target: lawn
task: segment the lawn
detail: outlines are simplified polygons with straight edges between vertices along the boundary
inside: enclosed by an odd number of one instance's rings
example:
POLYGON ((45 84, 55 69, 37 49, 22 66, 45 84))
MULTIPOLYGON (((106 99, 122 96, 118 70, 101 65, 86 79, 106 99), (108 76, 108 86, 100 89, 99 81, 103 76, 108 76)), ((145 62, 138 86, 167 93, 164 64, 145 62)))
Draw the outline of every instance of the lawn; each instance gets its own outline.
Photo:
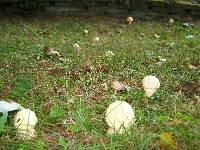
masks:
POLYGON ((21 140, 16 137, 16 131, 13 126, 13 120, 14 112, 10 113, 8 121, 0 136, 0 149, 81 149, 89 149, 93 150, 102 149, 138 150, 147 149, 167 149, 160 143, 160 136, 164 133, 171 133, 178 149, 183 150, 189 149, 194 150, 200 149, 200 96, 199 92, 200 78, 200 21, 193 21, 194 25, 186 24, 182 25, 183 21, 179 21, 175 20, 175 24, 171 26, 167 25, 167 20, 135 20, 132 25, 128 25, 125 18, 77 18, 57 18, 39 19, 5 18, 0 20, 0 100, 14 101, 35 112, 38 118, 38 122, 36 126, 37 136, 30 140, 21 140), (105 120, 105 109, 116 100, 127 101, 134 108, 136 120, 134 125, 130 128, 130 132, 119 135, 107 135, 108 126, 105 120), (151 97, 145 97, 142 85, 142 79, 148 75, 155 75, 160 81, 160 87, 156 93, 151 97), (117 91, 110 86, 115 79, 128 87, 123 91, 117 91), (61 56, 48 56, 44 51, 51 49, 59 52, 61 56), (80 50, 74 47, 75 42, 80 45, 80 50), (83 33, 86 28, 90 32, 86 35, 83 33), (99 37, 100 41, 94 41, 94 37, 99 37))

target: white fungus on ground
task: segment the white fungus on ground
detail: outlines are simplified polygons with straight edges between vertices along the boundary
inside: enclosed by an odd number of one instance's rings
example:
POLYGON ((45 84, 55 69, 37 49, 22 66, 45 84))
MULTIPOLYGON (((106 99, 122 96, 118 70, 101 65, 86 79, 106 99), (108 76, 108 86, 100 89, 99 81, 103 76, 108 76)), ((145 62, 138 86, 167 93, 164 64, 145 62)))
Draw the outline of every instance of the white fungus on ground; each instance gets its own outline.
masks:
POLYGON ((34 128, 37 123, 37 118, 34 112, 28 109, 24 109, 20 111, 15 115, 14 121, 14 125, 17 129, 18 136, 24 139, 29 139, 35 136, 35 130, 34 128))
POLYGON ((99 42, 100 40, 100 38, 98 37, 96 37, 92 40, 95 42, 99 42))
POLYGON ((133 21, 133 18, 131 17, 127 17, 127 21, 129 25, 131 25, 133 21))
POLYGON ((160 84, 159 79, 154 76, 150 76, 152 75, 148 76, 147 76, 143 79, 142 84, 144 88, 145 94, 145 96, 149 97, 153 95, 157 90, 160 86, 160 84))
POLYGON ((85 36, 86 35, 89 33, 88 30, 85 29, 84 32, 85 36))
POLYGON ((106 121, 109 127, 108 132, 110 134, 117 133, 121 134, 123 133, 130 128, 130 126, 134 123, 135 119, 134 111, 133 110, 131 106, 131 105, 126 102, 121 101, 117 101, 109 105, 106 111, 106 121))
POLYGON ((77 43, 76 42, 73 46, 75 49, 80 50, 80 45, 77 43))
POLYGON ((172 18, 170 18, 168 23, 169 23, 170 26, 174 24, 174 19, 172 18))
POLYGON ((159 38, 161 37, 157 34, 155 34, 156 39, 157 38, 159 38))

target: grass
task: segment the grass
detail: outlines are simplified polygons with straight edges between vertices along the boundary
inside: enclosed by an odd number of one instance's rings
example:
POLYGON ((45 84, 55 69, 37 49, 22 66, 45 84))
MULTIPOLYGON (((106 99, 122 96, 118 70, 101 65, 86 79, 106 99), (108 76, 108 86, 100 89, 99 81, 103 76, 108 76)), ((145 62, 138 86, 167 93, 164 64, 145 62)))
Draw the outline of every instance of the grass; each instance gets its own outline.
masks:
POLYGON ((12 123, 12 114, 10 120, 0 138, 2 148, 8 149, 96 149, 161 149, 159 138, 162 132, 173 132, 174 140, 176 141, 178 149, 200 149, 200 98, 198 93, 193 92, 187 93, 181 90, 182 83, 186 81, 190 82, 195 81, 199 86, 200 82, 199 69, 190 69, 188 64, 200 64, 200 22, 195 22, 194 28, 183 28, 180 22, 176 22, 174 26, 169 27, 162 21, 136 21, 130 26, 125 24, 124 20, 115 18, 66 18, 34 19, 9 18, 1 20, 0 25, 0 98, 7 100, 13 100, 34 111, 39 119, 36 129, 37 131, 37 137, 29 141, 22 141, 16 138, 12 123), (109 104, 117 100, 128 101, 134 109, 136 117, 136 123, 130 130, 132 134, 110 136, 106 134, 108 129, 104 117, 105 111, 109 104), (153 97, 149 98, 144 97, 141 86, 141 82, 144 77, 151 74, 155 75, 160 79, 161 87, 153 97), (43 51, 44 47, 53 48, 59 52, 66 61, 62 62, 55 58, 51 58, 45 55, 43 51), (111 82, 115 79, 125 83, 130 87, 127 91, 121 92, 115 92, 111 86, 111 82), (72 45, 78 41, 81 47, 80 51, 75 50, 72 45), (100 37, 100 42, 94 43, 93 38, 97 36, 100 37), (114 56, 105 56, 106 51, 112 51, 114 56), (89 36, 85 36, 82 31, 86 28, 89 32, 89 36), (160 55, 166 62, 158 64, 160 55), (193 35, 195 38, 187 39, 187 35, 193 35), (158 34, 161 38, 156 38, 154 34, 158 34), (175 46, 170 46, 170 43, 175 43, 175 46), (104 88, 106 84, 109 88, 104 88), (66 124, 62 123, 66 120, 66 124))

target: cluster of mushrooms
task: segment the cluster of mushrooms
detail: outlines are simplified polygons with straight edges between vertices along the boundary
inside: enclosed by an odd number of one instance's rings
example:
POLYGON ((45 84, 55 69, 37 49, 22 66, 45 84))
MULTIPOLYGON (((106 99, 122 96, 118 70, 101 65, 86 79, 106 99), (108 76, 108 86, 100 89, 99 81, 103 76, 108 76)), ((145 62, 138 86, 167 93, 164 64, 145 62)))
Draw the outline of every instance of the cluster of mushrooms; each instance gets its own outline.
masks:
MULTIPOLYGON (((130 126, 134 124, 135 120, 135 116, 134 111, 132 107, 129 103, 122 101, 115 101, 115 102, 109 105, 106 111, 105 117, 106 115, 106 121, 109 127, 108 132, 110 134, 114 134, 116 133, 121 134, 127 131, 130 127, 130 126)), ((152 75, 148 76, 147 76, 143 79, 142 84, 145 92, 145 96, 150 97, 157 91, 160 86, 160 83, 158 79, 154 76, 150 76, 152 75)))
MULTIPOLYGON (((132 107, 129 103, 122 101, 116 101, 111 104, 110 104, 106 110, 105 117, 105 119, 109 127, 108 132, 109 134, 113 134, 116 133, 121 134, 128 130, 130 126, 134 124, 135 120, 135 116, 134 111, 132 107)), ((29 139, 34 137, 36 136, 35 127, 36 123, 37 125, 37 118, 34 112, 28 109, 23 109, 17 113, 14 119, 14 125, 17 129, 18 136, 25 139, 29 139)), ((158 79, 154 76, 149 75, 145 77, 142 82, 143 87, 145 92, 145 96, 149 97, 153 95, 158 89, 160 87, 160 83, 158 79)), ((133 17, 128 17, 127 20, 128 24, 131 25, 133 21, 133 17)), ((75 43, 73 46, 75 49, 80 50, 80 47, 78 43, 75 43)), ((172 25, 175 21, 171 18, 169 21, 169 25, 172 25)), ((99 42, 99 37, 96 37, 92 40, 95 42, 99 42)), ((88 34, 88 30, 84 30, 84 34, 86 35, 88 34)))
MULTIPOLYGON (((135 116, 134 111, 132 107, 129 103, 122 101, 116 101, 111 104, 110 104, 106 110, 105 117, 106 123, 109 125, 108 134, 122 134, 128 130, 135 122, 135 116)), ((20 111, 16 113, 14 120, 14 126, 16 127, 17 131, 17 136, 23 139, 27 140, 32 138, 36 136, 35 127, 38 121, 38 120, 34 112, 28 109, 23 109, 20 111)), ((143 87, 145 92, 145 96, 149 97, 153 95, 158 89, 160 87, 160 83, 158 79, 154 76, 149 75, 145 77, 142 82, 143 87)))

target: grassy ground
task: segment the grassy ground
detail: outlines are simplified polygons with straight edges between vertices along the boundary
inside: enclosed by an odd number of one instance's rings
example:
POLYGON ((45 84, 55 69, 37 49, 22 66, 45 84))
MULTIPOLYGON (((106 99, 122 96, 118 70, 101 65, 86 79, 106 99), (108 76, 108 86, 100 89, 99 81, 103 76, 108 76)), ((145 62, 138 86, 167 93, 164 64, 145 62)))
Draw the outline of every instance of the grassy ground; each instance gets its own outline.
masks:
POLYGON ((181 22, 176 22, 174 26, 170 27, 166 25, 164 21, 136 21, 130 26, 120 19, 109 18, 93 19, 79 18, 24 19, 16 18, 14 19, 2 19, 0 23, 0 99, 13 100, 34 111, 39 119, 36 129, 38 134, 35 139, 28 141, 21 141, 15 137, 15 131, 12 127, 12 116, 0 139, 0 148, 11 149, 59 149, 63 148, 72 149, 128 149, 161 149, 160 142, 160 136, 162 132, 172 132, 177 145, 178 149, 200 149, 200 98, 197 90, 191 90, 194 85, 200 85, 200 75, 198 66, 200 62, 200 22, 195 22, 193 27, 185 28, 181 26, 181 22), (111 136, 106 134, 108 127, 104 119, 105 110, 109 104, 116 100, 120 100, 129 102, 135 110, 136 119, 136 123, 131 129, 131 134, 111 136), (141 86, 141 82, 144 77, 151 74, 156 76, 160 79, 161 87, 153 97, 149 98, 144 97, 141 86), (121 92, 116 92, 111 86, 112 81, 115 80, 126 83, 129 87, 127 91, 121 92), (64 61, 59 61, 58 58, 52 58, 44 54, 43 47, 53 48, 59 52, 64 61), (80 44, 81 48, 79 51, 73 48, 73 44, 77 42, 80 44), (106 56, 106 51, 112 51, 115 56, 106 56), (100 42, 93 42, 93 38, 97 36, 100 37, 100 42), (87 37, 83 33, 84 28, 90 32, 87 37), (196 69, 191 69, 188 64, 196 66, 196 69), (193 35, 193 38, 185 38, 189 35, 193 35), (167 62, 161 62, 161 56, 167 62), (161 37, 155 37, 156 34, 161 37), (188 84, 189 81, 194 84, 188 84), (66 120, 66 124, 62 123, 66 120))

